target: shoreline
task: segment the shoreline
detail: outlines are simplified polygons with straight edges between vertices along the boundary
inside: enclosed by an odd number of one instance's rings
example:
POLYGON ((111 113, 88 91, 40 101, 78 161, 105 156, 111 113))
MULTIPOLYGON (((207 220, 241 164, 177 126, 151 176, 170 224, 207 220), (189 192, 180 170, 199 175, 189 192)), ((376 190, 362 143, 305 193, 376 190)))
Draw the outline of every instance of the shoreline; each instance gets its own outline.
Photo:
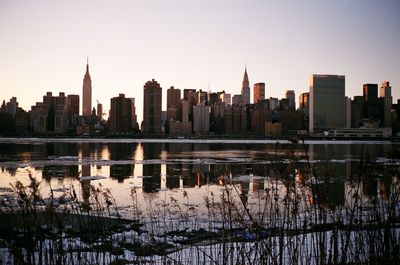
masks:
POLYGON ((378 144, 400 144, 399 138, 367 138, 353 137, 349 138, 309 137, 302 139, 291 137, 268 138, 264 137, 253 137, 249 138, 237 137, 192 137, 188 138, 168 137, 138 137, 134 138, 124 137, 0 137, 0 144, 33 144, 56 143, 171 143, 182 144, 186 143, 203 144, 255 144, 307 144, 378 144))

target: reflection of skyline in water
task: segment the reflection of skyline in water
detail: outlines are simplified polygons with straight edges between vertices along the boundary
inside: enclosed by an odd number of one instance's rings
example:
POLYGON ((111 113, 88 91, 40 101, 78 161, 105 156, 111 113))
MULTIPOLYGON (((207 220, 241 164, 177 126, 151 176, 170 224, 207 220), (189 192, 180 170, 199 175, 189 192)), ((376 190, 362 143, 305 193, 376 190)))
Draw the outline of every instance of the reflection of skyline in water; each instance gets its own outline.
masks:
MULTIPOLYGON (((90 184, 103 183, 103 187, 111 186, 113 190, 126 191, 132 187, 140 187, 144 193, 159 193, 164 190, 195 189, 212 186, 219 187, 227 178, 231 178, 245 201, 251 194, 261 192, 266 188, 271 180, 279 180, 283 186, 292 187, 297 186, 295 177, 286 180, 285 176, 299 176, 308 169, 304 154, 308 153, 309 159, 316 168, 316 176, 329 176, 329 179, 311 181, 309 185, 310 193, 310 203, 318 203, 333 207, 344 203, 347 191, 351 189, 349 180, 357 181, 361 153, 364 159, 372 159, 384 156, 392 151, 393 145, 314 145, 298 146, 293 150, 294 145, 276 144, 260 145, 232 144, 211 144, 189 143, 184 144, 168 143, 78 143, 74 144, 56 143, 49 143, 39 145, 23 144, 19 145, 1 144, 0 162, 18 161, 28 163, 41 160, 55 162, 51 165, 37 166, 33 170, 48 183, 55 179, 58 186, 64 185, 66 180, 82 176, 103 176, 109 178, 104 181, 79 181, 83 200, 88 200, 90 184), (279 163, 280 159, 286 159, 291 156, 297 159, 303 159, 302 163, 279 163), (103 165, 97 161, 125 161, 120 164, 103 165), (67 166, 56 159, 62 157, 70 162, 67 166), (337 160, 332 162, 321 162, 316 163, 312 161, 324 161, 332 159, 337 160), (277 163, 257 163, 260 161, 277 161, 277 163), (315 196, 315 194, 324 194, 324 196, 315 196), (90 163, 82 163, 83 159, 90 163)), ((380 196, 385 199, 390 191, 391 180, 380 178, 369 174, 359 179, 363 183, 362 190, 364 195, 370 197, 380 196)), ((9 177, 19 177, 21 168, 16 167, 1 167, 1 187, 7 187, 13 180, 9 177)))

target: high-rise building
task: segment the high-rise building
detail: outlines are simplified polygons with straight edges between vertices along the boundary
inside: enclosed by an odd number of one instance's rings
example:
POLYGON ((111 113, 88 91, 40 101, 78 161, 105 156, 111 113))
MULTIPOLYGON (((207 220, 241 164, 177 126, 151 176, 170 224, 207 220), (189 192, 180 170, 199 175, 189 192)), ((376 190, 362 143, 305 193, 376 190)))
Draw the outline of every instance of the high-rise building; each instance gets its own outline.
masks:
POLYGON ((299 110, 306 114, 310 113, 309 112, 309 93, 307 92, 300 94, 299 99, 299 110))
POLYGON ((135 98, 129 98, 131 102, 132 105, 131 110, 132 126, 135 131, 138 131, 139 127, 137 121, 136 109, 135 104, 135 98))
POLYGON ((97 102, 97 111, 96 115, 98 118, 98 119, 102 120, 103 112, 103 107, 101 103, 97 102))
POLYGON ((206 91, 202 91, 200 88, 200 90, 196 92, 196 101, 197 105, 202 105, 200 104, 208 105, 208 93, 206 91))
POLYGON ((354 96, 354 97, 351 104, 351 127, 354 128, 358 128, 361 126, 363 118, 363 113, 364 113, 363 109, 365 105, 364 102, 364 97, 362 96, 354 96))
POLYGON ((67 98, 63 92, 59 92, 59 96, 53 96, 51 92, 47 92, 43 98, 43 102, 37 103, 36 102, 36 106, 32 106, 31 113, 31 123, 36 133, 65 133, 68 128, 68 107, 67 98))
POLYGON ((172 85, 167 91, 167 121, 172 120, 176 121, 179 120, 179 116, 181 101, 181 90, 179 89, 175 89, 172 85))
POLYGON ((374 122, 378 123, 382 116, 379 110, 380 110, 379 102, 378 97, 378 84, 363 84, 363 96, 364 100, 363 113, 363 118, 368 119, 374 122))
POLYGON ((249 81, 247 72, 247 68, 246 66, 242 83, 241 93, 244 105, 245 104, 250 104, 250 92, 249 81))
POLYGON ((384 98, 384 108, 383 106, 384 111, 384 115, 383 127, 392 127, 391 116, 392 102, 392 98, 391 87, 388 81, 383 81, 380 88, 380 97, 383 98, 384 98))
POLYGON ((80 107, 79 95, 68 95, 67 98, 68 120, 68 124, 70 128, 71 128, 75 127, 78 123, 79 113, 79 105, 80 107))
POLYGON ((14 118, 17 112, 18 106, 17 98, 16 97, 12 97, 9 102, 8 102, 6 106, 7 112, 11 114, 14 118))
POLYGON ((345 126, 345 76, 337 75, 319 75, 315 74, 310 77, 310 93, 309 132, 314 132, 327 129, 344 128, 345 126))
POLYGON ((376 84, 364 84, 363 87, 363 93, 364 101, 371 102, 376 102, 378 98, 378 85, 376 84))
POLYGON ((257 83, 255 84, 254 85, 254 94, 253 92, 254 100, 254 104, 256 104, 265 99, 265 83, 257 83))
POLYGON ((125 94, 118 94, 120 96, 111 98, 110 112, 109 121, 109 126, 111 134, 123 134, 132 132, 133 128, 132 123, 132 108, 134 108, 134 102, 129 98, 125 98, 125 94))
POLYGON ((270 102, 269 108, 270 110, 274 110, 278 108, 279 106, 279 99, 277 98, 270 97, 269 100, 269 104, 270 102))
POLYGON ((143 116, 143 129, 142 127, 144 133, 149 133, 158 134, 162 132, 162 113, 161 109, 162 103, 162 89, 159 83, 158 83, 153 79, 147 82, 144 86, 144 102, 143 109, 144 107, 143 116))
POLYGON ((245 104, 243 102, 243 96, 241 95, 233 95, 232 100, 232 105, 241 105, 245 104))
POLYGON ((82 112, 83 116, 89 116, 91 115, 92 107, 92 91, 91 78, 89 72, 89 67, 88 62, 87 60, 86 71, 86 72, 84 76, 83 82, 82 105, 82 112))
POLYGON ((288 101, 288 107, 293 110, 295 110, 295 104, 296 106, 295 99, 295 91, 293 90, 287 90, 285 94, 286 98, 288 101))
POLYGON ((233 105, 226 107, 224 112, 225 126, 225 133, 228 134, 241 134, 246 133, 247 129, 247 117, 246 106, 233 104, 233 105))
POLYGON ((209 132, 210 118, 210 107, 203 104, 196 106, 193 107, 193 130, 195 134, 205 134, 209 132))
POLYGON ((351 111, 352 103, 351 98, 347 97, 345 97, 345 128, 351 128, 351 120, 352 116, 351 111))
POLYGON ((229 94, 224 92, 220 94, 220 101, 224 103, 226 107, 230 105, 231 105, 231 94, 229 94))

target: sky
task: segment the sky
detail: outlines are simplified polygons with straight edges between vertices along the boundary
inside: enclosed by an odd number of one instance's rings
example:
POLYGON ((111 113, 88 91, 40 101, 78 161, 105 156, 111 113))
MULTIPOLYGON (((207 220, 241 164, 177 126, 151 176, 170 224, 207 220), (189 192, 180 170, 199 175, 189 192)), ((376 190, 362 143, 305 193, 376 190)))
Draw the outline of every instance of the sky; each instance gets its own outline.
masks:
POLYGON ((308 81, 310 74, 337 74, 346 76, 346 96, 362 95, 362 83, 380 83, 385 79, 391 83, 393 100, 400 98, 400 0, 349 0, 345 1, 325 0, 266 0, 254 1, 220 0, 200 1, 182 0, 104 1, 0 0, 0 101, 16 96, 20 107, 29 110, 32 105, 41 101, 46 92, 73 94, 82 94, 82 84, 88 55, 92 87, 92 107, 98 101, 103 104, 103 109, 108 112, 111 98, 121 93, 135 98, 138 121, 142 121, 143 103, 143 86, 147 80, 156 79, 163 89, 163 110, 166 104, 166 90, 171 86, 182 89, 189 88, 216 92, 224 90, 228 93, 239 95, 245 66, 247 66, 251 89, 256 82, 266 82, 266 97, 283 98, 286 90, 296 90, 296 102, 300 94, 309 90, 308 81))

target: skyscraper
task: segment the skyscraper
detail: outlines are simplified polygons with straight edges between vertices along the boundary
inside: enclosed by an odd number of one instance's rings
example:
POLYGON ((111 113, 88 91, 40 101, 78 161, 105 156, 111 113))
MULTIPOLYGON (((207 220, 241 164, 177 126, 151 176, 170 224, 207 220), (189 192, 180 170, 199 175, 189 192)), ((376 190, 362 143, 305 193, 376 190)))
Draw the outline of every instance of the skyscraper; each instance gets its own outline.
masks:
POLYGON ((380 97, 384 99, 384 117, 383 126, 386 127, 390 127, 392 126, 391 121, 391 114, 392 102, 392 98, 391 87, 388 81, 383 81, 380 88, 380 97))
POLYGON ((82 112, 83 116, 89 116, 91 115, 92 107, 92 91, 91 78, 89 72, 89 67, 88 62, 87 60, 86 72, 84 76, 83 82, 82 105, 82 112))
POLYGON ((125 98, 125 94, 119 94, 119 96, 111 98, 110 112, 109 123, 110 131, 112 134, 131 133, 133 128, 132 123, 132 108, 134 108, 134 102, 129 98, 125 98))
POLYGON ((344 128, 345 126, 345 76, 335 75, 315 75, 310 76, 310 98, 309 131, 314 132, 327 129, 344 128))
POLYGON ((181 100, 181 93, 180 89, 175 89, 172 85, 167 91, 167 120, 175 120, 175 121, 179 120, 179 116, 181 100))
POLYGON ((265 83, 257 83, 255 84, 254 85, 254 94, 253 92, 254 100, 254 104, 256 104, 265 99, 265 83))
POLYGON ((300 94, 299 99, 299 110, 307 114, 309 113, 309 92, 305 92, 305 93, 300 94))
POLYGON ((142 129, 144 133, 153 133, 157 134, 162 132, 162 113, 161 109, 162 101, 162 89, 160 84, 153 79, 147 82, 144 86, 144 102, 143 109, 144 107, 143 116, 143 125, 142 129))
POLYGON ((250 92, 249 81, 247 71, 247 66, 245 69, 244 77, 243 77, 241 93, 244 105, 245 104, 250 104, 250 92))
MULTIPOLYGON (((382 119, 383 115, 381 115, 378 97, 378 84, 373 84, 367 83, 369 84, 363 84, 363 95, 364 99, 363 110, 363 118, 365 118, 377 123, 378 125, 378 121, 382 119)), ((383 124, 383 119, 382 122, 383 124)))
POLYGON ((97 102, 97 117, 101 120, 102 120, 103 112, 103 107, 101 103, 97 102))
POLYGON ((78 124, 79 112, 79 108, 80 104, 79 99, 79 95, 68 95, 67 98, 68 124, 70 128, 74 127, 78 124))
POLYGON ((286 96, 287 101, 288 99, 288 105, 289 109, 290 109, 294 110, 295 108, 295 94, 294 90, 287 90, 285 94, 286 96))
POLYGON ((32 124, 35 132, 38 133, 65 133, 68 128, 68 105, 67 98, 63 92, 59 92, 59 96, 53 96, 51 92, 47 92, 43 98, 43 102, 39 102, 34 106, 32 106, 31 113, 32 124))

